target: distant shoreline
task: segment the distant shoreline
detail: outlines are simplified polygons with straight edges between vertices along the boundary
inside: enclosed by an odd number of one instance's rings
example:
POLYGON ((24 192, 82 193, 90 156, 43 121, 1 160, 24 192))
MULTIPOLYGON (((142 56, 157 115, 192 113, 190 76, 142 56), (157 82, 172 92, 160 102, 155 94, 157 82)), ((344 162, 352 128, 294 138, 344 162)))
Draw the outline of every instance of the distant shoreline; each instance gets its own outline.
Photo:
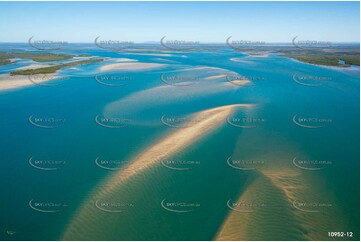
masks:
POLYGON ((277 55, 279 56, 287 58, 299 63, 308 64, 314 66, 323 67, 328 69, 339 70, 350 70, 352 68, 359 68, 361 67, 357 65, 341 66, 326 65, 310 63, 308 62, 302 61, 292 57, 284 55, 277 55))

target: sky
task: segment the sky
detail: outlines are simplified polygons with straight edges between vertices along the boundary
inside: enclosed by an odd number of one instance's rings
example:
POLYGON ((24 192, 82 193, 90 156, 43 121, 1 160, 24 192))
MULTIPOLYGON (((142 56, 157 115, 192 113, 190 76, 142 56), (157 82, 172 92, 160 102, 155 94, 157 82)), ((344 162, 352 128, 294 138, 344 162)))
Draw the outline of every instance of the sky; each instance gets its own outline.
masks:
POLYGON ((103 40, 118 40, 139 42, 148 41, 158 41, 165 35, 167 39, 178 40, 187 40, 224 43, 229 36, 236 40, 263 41, 267 43, 276 42, 289 42, 296 36, 301 40, 310 40, 340 42, 359 42, 360 30, 360 9, 359 2, 0 2, 0 42, 27 42, 30 37, 39 40, 66 41, 70 43, 93 43, 95 38, 100 35, 103 40))

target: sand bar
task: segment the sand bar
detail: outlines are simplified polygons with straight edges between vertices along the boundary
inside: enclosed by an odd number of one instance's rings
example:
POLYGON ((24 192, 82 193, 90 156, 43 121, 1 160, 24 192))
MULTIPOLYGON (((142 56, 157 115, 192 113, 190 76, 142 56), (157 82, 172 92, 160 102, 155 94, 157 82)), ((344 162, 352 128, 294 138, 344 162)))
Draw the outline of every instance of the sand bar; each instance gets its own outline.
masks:
POLYGON ((108 64, 101 67, 100 66, 100 71, 110 71, 114 70, 129 71, 140 71, 145 70, 154 69, 166 66, 165 64, 151 63, 145 63, 134 62, 130 63, 120 63, 108 64))
POLYGON ((207 80, 211 80, 224 78, 228 75, 224 74, 219 74, 221 75, 219 75, 210 76, 203 79, 207 80))
POLYGON ((173 155, 189 146, 224 123, 228 115, 230 115, 235 108, 240 107, 249 108, 253 106, 252 104, 238 104, 219 107, 196 113, 189 121, 190 125, 185 128, 176 129, 172 132, 142 152, 127 166, 104 181, 99 187, 95 189, 92 196, 88 198, 70 223, 63 236, 62 240, 72 240, 85 239, 93 233, 101 233, 104 231, 89 231, 89 228, 96 229, 102 229, 97 227, 99 212, 91 201, 98 199, 105 199, 112 194, 116 193, 118 189, 130 178, 145 171, 150 168, 158 164, 166 157, 173 155))
POLYGON ((55 75, 56 74, 42 74, 29 76, 27 75, 19 75, 11 76, 8 74, 3 74, 1 75, 0 76, 0 91, 8 90, 13 89, 30 86, 36 85, 36 84, 45 86, 44 82, 46 82, 52 80, 56 80, 55 75))

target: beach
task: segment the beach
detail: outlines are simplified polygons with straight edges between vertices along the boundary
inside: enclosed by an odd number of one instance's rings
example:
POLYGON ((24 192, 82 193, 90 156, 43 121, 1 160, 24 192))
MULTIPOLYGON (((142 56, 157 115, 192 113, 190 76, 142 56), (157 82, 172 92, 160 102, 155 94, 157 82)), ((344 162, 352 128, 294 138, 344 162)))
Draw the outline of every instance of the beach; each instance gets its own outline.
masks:
POLYGON ((9 74, 3 74, 1 75, 0 76, 0 91, 10 90, 20 88, 27 87, 35 85, 48 85, 47 82, 52 80, 56 80, 57 79, 55 74, 43 74, 28 76, 24 75, 20 75, 12 76, 9 74))

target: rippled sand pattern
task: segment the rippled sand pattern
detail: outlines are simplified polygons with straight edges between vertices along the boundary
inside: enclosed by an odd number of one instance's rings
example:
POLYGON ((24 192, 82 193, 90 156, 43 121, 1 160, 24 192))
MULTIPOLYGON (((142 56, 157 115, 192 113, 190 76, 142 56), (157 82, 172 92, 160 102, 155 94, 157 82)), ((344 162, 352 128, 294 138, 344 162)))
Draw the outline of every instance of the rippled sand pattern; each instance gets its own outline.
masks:
MULTIPOLYGON (((267 157, 272 157, 271 163, 254 171, 256 177, 235 202, 239 203, 246 201, 257 201, 265 206, 256 208, 253 212, 247 213, 242 213, 230 209, 229 213, 223 224, 216 235, 215 240, 328 240, 329 238, 327 233, 335 228, 347 230, 347 223, 340 209, 333 194, 325 186, 326 182, 323 179, 322 172, 318 171, 311 171, 303 170, 292 165, 291 160, 287 160, 287 155, 282 154, 270 153, 267 157), (294 207, 299 203, 315 203, 324 205, 317 207, 308 206, 304 207, 294 207)), ((292 144, 284 145, 284 149, 296 153, 292 144)))
POLYGON ((93 240, 96 238, 102 237, 104 232, 99 225, 106 219, 108 224, 110 219, 114 218, 107 214, 103 214, 93 205, 96 199, 106 199, 113 194, 130 178, 141 173, 146 170, 159 163, 164 156, 170 156, 184 149, 225 122, 228 115, 230 115, 234 108, 239 107, 243 107, 247 108, 253 106, 249 104, 239 104, 219 107, 197 113, 190 121, 191 125, 189 127, 177 129, 161 140, 141 153, 132 163, 108 179, 97 189, 93 193, 89 199, 84 203, 67 228, 62 239, 67 240, 93 240))

